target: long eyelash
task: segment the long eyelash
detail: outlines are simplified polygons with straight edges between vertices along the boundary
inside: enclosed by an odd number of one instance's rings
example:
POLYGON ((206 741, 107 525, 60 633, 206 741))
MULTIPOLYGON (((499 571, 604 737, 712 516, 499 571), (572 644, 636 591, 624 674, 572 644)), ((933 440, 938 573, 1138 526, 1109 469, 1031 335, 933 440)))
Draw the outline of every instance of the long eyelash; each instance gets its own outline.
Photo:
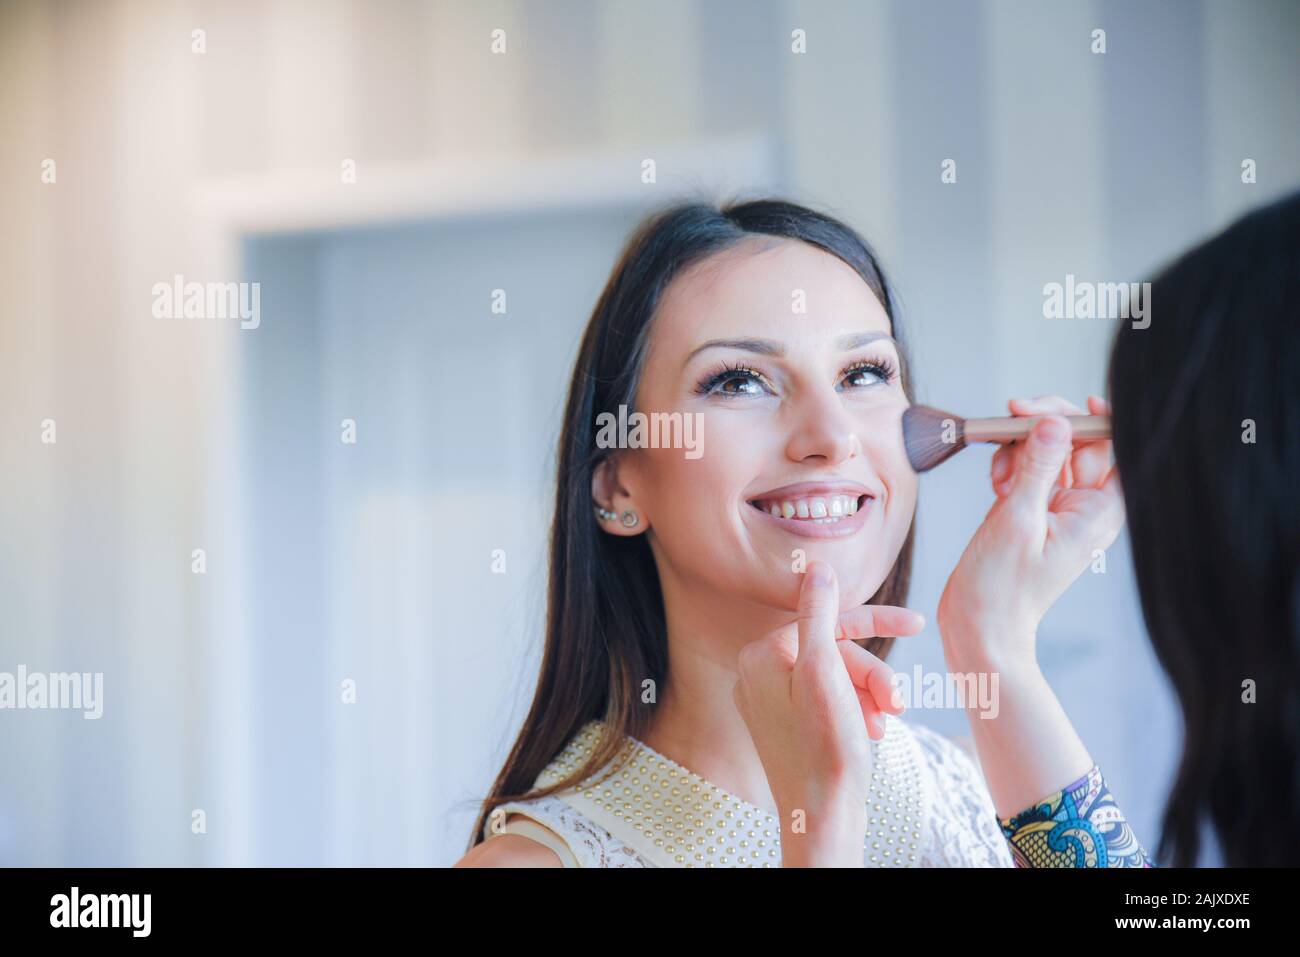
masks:
POLYGON ((709 394, 716 386, 733 377, 750 376, 763 380, 762 373, 757 370, 743 364, 736 364, 725 362, 706 375, 694 391, 698 394, 709 394))
MULTIPOLYGON (((763 382, 763 376, 761 372, 742 363, 723 362, 706 376, 695 388, 696 394, 709 394, 720 384, 734 377, 751 376, 763 382)), ((874 373, 886 383, 893 381, 899 373, 896 365, 887 358, 879 357, 854 362, 840 371, 840 379, 852 374, 864 371, 874 373)))
POLYGON ((853 363, 841 371, 840 378, 859 372, 866 371, 874 373, 887 383, 893 381, 898 374, 897 366, 887 358, 881 357, 863 360, 853 363))

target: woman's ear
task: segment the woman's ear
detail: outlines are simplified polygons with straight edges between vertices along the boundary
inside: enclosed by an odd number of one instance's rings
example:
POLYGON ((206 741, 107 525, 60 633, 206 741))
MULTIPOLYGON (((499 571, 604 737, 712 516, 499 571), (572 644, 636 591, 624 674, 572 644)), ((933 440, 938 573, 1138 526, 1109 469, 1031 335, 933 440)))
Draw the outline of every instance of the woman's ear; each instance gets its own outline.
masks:
POLYGON ((630 492, 620 480, 620 471, 625 465, 622 455, 614 454, 602 459, 593 471, 592 484, 593 507, 597 509, 597 518, 602 529, 612 534, 628 536, 641 534, 649 525, 648 517, 639 509, 630 492))

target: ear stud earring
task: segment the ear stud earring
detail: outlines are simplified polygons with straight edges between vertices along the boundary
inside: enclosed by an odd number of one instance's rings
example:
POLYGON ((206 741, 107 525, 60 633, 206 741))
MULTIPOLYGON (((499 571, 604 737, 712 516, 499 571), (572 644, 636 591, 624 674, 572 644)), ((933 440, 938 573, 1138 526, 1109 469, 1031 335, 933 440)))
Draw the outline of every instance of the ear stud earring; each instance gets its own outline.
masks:
POLYGON ((624 527, 629 528, 635 527, 638 523, 639 519, 635 511, 631 510, 627 510, 622 513, 621 518, 618 512, 607 509, 597 504, 595 510, 599 517, 605 521, 612 521, 618 518, 624 527))

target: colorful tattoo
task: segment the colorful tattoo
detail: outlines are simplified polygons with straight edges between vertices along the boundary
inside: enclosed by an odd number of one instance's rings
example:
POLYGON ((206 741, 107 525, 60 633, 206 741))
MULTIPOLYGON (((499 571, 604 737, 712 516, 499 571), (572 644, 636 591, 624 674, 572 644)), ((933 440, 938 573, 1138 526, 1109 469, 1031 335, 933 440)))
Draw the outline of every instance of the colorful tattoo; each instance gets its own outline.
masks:
POLYGON ((1094 766, 1081 778, 1014 817, 999 822, 1017 866, 1031 868, 1153 867, 1110 792, 1099 768, 1094 766))

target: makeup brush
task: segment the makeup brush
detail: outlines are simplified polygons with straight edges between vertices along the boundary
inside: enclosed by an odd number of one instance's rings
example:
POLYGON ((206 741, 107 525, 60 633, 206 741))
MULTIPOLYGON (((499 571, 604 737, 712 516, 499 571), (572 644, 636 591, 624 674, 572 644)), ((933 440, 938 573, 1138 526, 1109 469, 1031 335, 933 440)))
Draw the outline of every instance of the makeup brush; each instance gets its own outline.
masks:
MULTIPOLYGON (((964 419, 951 413, 920 405, 912 405, 903 412, 902 421, 904 444, 909 461, 916 472, 925 472, 942 463, 972 442, 988 442, 1004 444, 1025 440, 1040 416, 1014 416, 964 419)), ((1111 421, 1109 415, 1064 415, 1072 427, 1074 440, 1110 439, 1111 435, 1111 421)))

